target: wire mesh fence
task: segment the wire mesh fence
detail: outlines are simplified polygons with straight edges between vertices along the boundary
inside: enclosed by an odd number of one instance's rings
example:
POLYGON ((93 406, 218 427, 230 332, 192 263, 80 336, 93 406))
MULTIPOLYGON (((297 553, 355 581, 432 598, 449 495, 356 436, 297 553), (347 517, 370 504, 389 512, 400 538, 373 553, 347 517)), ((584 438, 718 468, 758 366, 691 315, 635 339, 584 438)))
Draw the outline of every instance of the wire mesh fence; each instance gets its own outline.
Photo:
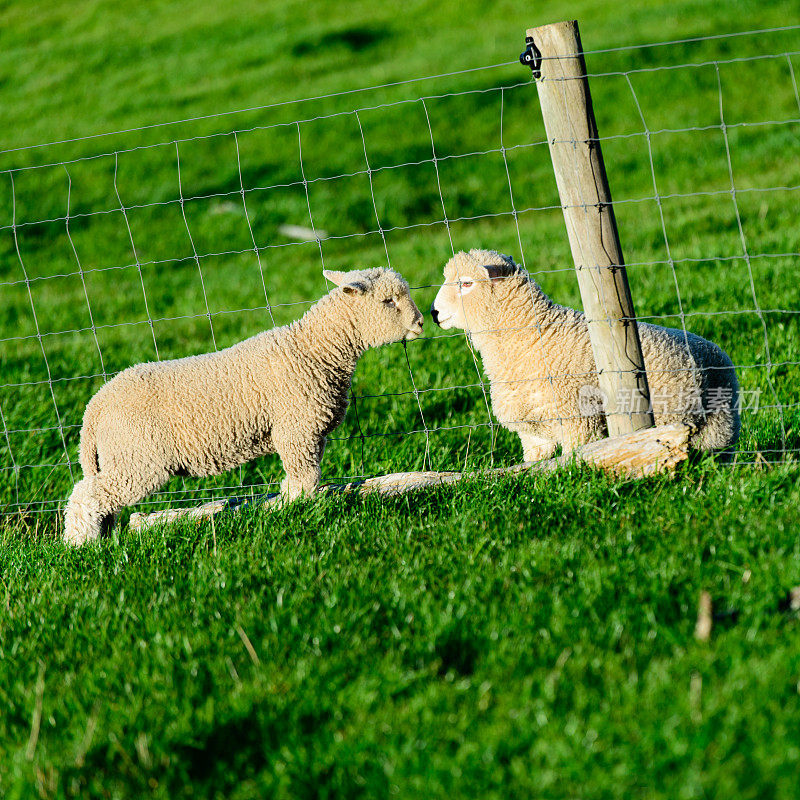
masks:
MULTIPOLYGON (((534 85, 516 61, 426 78, 0 152, 0 507, 5 513, 56 511, 79 476, 77 447, 84 404, 103 383, 130 364, 215 350, 298 317, 329 288, 321 270, 387 265, 406 275, 419 308, 427 308, 443 281, 442 266, 457 250, 484 247, 511 254, 556 302, 581 308, 534 85)), ((800 185, 800 26, 587 52, 585 56, 638 319, 694 332, 719 344, 731 355, 742 387, 739 464, 792 458, 799 448, 800 362, 797 211, 800 185)), ((424 339, 367 353, 357 370, 347 419, 332 435, 323 465, 323 479, 345 479, 416 468, 471 469, 520 460, 518 441, 493 418, 489 383, 468 338, 462 332, 439 331, 428 320, 424 339)), ((277 457, 268 457, 212 480, 175 479, 146 504, 189 503, 276 486, 282 472, 277 457)))

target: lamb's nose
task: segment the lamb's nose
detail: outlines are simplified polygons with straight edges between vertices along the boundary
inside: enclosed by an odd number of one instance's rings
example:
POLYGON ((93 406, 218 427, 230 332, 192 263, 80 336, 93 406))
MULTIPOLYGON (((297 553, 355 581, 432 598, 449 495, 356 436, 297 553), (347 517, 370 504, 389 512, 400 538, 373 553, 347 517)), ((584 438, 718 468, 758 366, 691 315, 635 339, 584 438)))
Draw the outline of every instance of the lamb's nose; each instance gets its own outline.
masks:
POLYGON ((438 320, 439 316, 438 312, 435 307, 434 303, 432 303, 431 306, 430 311, 431 317, 434 323, 438 324, 438 320))

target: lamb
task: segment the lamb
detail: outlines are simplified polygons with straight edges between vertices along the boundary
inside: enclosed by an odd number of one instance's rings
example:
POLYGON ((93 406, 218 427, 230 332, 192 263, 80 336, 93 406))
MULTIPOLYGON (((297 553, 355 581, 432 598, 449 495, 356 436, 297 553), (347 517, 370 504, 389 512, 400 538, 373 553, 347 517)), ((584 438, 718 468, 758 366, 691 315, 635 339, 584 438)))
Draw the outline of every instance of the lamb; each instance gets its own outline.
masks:
POLYGON ((285 502, 316 491, 320 480, 320 465, 327 436, 341 423, 345 414, 352 377, 360 356, 369 348, 419 337, 424 321, 402 276, 390 269, 378 268, 345 272, 322 272, 336 287, 290 325, 264 331, 225 350, 168 361, 139 364, 124 370, 101 388, 86 406, 80 441, 80 461, 85 477, 75 485, 65 511, 65 541, 77 545, 94 539, 111 526, 118 511, 146 497, 174 475, 204 476, 222 473, 262 455, 277 452, 286 472, 280 491, 285 502))
MULTIPOLYGON (((464 329, 479 352, 490 383, 492 408, 501 425, 519 434, 526 462, 551 457, 559 444, 565 453, 582 444, 607 436, 596 370, 585 317, 578 311, 555 304, 512 258, 486 249, 457 253, 444 268, 445 281, 431 307, 432 318, 442 329, 464 329)), ((716 345, 691 333, 640 322, 639 331, 656 425, 680 421, 690 426, 689 446, 697 450, 721 452, 723 458, 731 458, 740 432, 737 379, 730 357, 716 345)))

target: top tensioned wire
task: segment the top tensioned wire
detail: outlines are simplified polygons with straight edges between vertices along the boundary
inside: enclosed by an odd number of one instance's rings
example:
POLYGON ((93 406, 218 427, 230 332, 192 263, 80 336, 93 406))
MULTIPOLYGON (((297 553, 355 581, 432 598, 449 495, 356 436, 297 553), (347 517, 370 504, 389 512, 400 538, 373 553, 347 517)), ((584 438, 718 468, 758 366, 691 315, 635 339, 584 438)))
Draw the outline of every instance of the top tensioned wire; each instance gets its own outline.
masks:
MULTIPOLYGON (((138 151, 168 146, 172 147, 187 142, 204 140, 284 128, 360 113, 427 101, 445 99, 462 95, 498 92, 528 85, 527 81, 483 89, 472 89, 440 94, 427 95, 325 114, 266 125, 255 126, 187 137, 181 137, 84 156, 41 164, 29 165, 0 169, 0 174, 11 174, 113 157, 138 151)), ((633 74, 692 68, 715 67, 726 65, 773 59, 781 59, 800 55, 800 50, 787 50, 779 53, 739 57, 728 59, 711 59, 706 61, 624 70, 590 73, 585 74, 587 78, 614 77, 627 77, 633 74)), ((27 146, 18 150, 28 150, 86 140, 94 138, 119 135, 140 130, 194 121, 190 119, 169 123, 162 123, 137 129, 123 130, 112 133, 96 135, 37 146, 27 146)), ((664 129, 655 132, 671 133, 703 129, 702 128, 664 129)), ((600 137, 600 140, 633 136, 641 134, 625 134, 612 137, 600 137)), ((463 72, 473 72, 479 69, 492 69, 498 66, 506 66, 508 63, 463 72)), ((755 123, 737 123, 741 126, 752 124, 772 124, 770 121, 755 123)), ((348 175, 320 178, 315 180, 329 180, 348 175)), ((572 80, 572 78, 551 78, 550 80, 572 80)), ((215 116, 245 112, 226 112, 215 116)), ((15 152, 15 150, 6 150, 0 154, 15 152)), ((396 166, 410 166, 414 164, 401 164, 396 166)), ((259 188, 281 188, 279 186, 259 188)), ((545 144, 544 141, 532 144, 545 144)), ((205 199, 200 197, 186 199, 205 199)), ((455 75, 461 73, 449 73, 455 75)))

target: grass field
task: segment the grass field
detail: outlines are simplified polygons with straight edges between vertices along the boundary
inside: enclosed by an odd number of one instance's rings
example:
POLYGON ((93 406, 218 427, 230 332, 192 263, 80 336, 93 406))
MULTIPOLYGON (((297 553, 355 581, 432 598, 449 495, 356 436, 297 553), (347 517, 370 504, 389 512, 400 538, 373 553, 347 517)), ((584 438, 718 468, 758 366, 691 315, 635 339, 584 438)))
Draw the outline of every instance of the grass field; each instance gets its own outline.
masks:
MULTIPOLYGON (((800 180, 800 55, 726 64, 737 58, 800 51, 799 31, 591 54, 592 90, 637 313, 650 321, 689 329, 719 342, 732 356, 748 399, 738 467, 689 464, 673 479, 618 483, 584 470, 495 482, 476 476, 459 486, 404 499, 320 499, 270 514, 253 510, 200 525, 176 525, 135 536, 123 523, 116 538, 76 552, 62 546, 57 508, 70 492, 82 409, 106 377, 137 361, 203 352, 295 318, 326 289, 320 270, 390 263, 410 279, 420 309, 429 306, 452 248, 490 247, 516 255, 559 303, 580 303, 534 87, 516 59, 527 26, 578 17, 587 51, 796 23, 795 2, 562 3, 408 3, 398 10, 366 3, 149 2, 133 6, 85 1, 0 4, 0 356, 0 794, 4 797, 379 797, 794 798, 800 781, 800 629, 786 592, 800 583, 796 452, 800 446, 800 354, 797 209, 800 180), (717 617, 710 642, 693 639, 698 595, 710 591, 717 617), (309 209, 325 241, 298 243, 278 232, 283 224, 310 226, 309 209), (445 78, 339 93, 445 73, 445 78)), ((431 329, 424 339, 367 354, 358 367, 351 410, 325 456, 324 479, 422 467, 426 448, 434 468, 481 468, 520 460, 519 443, 490 423, 476 367, 462 337, 431 329)), ((214 492, 238 495, 281 479, 274 456, 212 481, 175 480, 150 503, 189 503, 214 492)))

